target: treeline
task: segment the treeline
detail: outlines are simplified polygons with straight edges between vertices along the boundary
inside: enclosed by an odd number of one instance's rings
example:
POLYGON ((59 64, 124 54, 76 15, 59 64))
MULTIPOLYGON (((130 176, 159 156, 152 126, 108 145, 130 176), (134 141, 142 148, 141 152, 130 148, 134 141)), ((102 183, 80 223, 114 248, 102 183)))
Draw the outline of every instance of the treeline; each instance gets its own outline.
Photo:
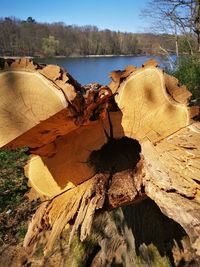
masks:
POLYGON ((175 50, 174 36, 170 35, 142 34, 125 33, 107 30, 100 30, 95 26, 87 26, 65 25, 63 22, 47 24, 49 23, 38 23, 31 17, 29 17, 24 21, 12 17, 0 18, 0 55, 3 56, 76 56, 99 55, 123 55, 146 54, 156 54, 161 53, 163 48, 173 53, 175 50))

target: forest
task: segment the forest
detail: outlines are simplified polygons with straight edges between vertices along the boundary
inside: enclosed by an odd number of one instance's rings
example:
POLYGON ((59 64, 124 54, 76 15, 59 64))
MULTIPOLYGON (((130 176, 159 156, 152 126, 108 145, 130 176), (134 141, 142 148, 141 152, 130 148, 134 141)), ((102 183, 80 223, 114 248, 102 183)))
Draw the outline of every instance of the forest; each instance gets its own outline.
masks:
POLYGON ((95 26, 88 25, 84 26, 66 25, 62 22, 52 23, 40 23, 35 21, 32 17, 28 17, 26 21, 10 17, 0 18, 0 37, 1 41, 0 46, 0 55, 5 56, 31 56, 35 57, 52 56, 77 56, 100 55, 129 55, 144 54, 146 55, 163 53, 163 48, 171 53, 175 53, 175 39, 174 35, 148 33, 138 34, 116 31, 112 31, 108 29, 100 30, 95 26))

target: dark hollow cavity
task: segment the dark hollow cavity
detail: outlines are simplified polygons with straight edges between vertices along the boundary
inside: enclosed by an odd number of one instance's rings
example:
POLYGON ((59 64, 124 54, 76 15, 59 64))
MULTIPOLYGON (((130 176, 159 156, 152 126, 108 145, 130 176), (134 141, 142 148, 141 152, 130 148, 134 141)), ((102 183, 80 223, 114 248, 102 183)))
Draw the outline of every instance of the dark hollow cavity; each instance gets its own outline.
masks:
POLYGON ((96 171, 98 174, 98 172, 105 173, 114 173, 129 169, 133 169, 135 168, 137 163, 140 159, 141 146, 137 140, 126 137, 123 137, 119 139, 112 138, 98 150, 93 151, 90 155, 88 161, 89 165, 93 167, 96 171))

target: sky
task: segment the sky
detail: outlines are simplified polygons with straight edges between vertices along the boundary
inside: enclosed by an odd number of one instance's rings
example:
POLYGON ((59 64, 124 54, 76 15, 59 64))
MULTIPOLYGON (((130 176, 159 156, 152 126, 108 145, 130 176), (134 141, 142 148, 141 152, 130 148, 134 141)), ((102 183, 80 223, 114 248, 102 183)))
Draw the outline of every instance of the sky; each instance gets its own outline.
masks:
POLYGON ((68 25, 72 25, 74 24, 79 26, 88 25, 94 25, 101 29, 107 29, 125 32, 145 32, 148 26, 145 21, 141 16, 141 11, 149 0, 10 0, 0 0, 0 18, 9 17, 15 17, 19 19, 26 20, 30 16, 38 22, 46 22, 50 23, 55 22, 63 22, 68 25))

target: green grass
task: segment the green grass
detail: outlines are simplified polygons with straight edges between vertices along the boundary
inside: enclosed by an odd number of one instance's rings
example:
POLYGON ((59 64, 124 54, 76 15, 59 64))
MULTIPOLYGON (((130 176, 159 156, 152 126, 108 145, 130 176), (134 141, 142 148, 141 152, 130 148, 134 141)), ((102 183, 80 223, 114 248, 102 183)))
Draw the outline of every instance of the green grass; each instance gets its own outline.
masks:
POLYGON ((9 206, 15 206, 20 204, 23 200, 25 192, 27 192, 28 189, 27 184, 27 179, 24 175, 24 171, 23 168, 26 162, 28 156, 24 153, 28 150, 24 148, 22 149, 18 149, 10 151, 1 150, 0 153, 0 212, 1 212, 9 208, 9 206))
POLYGON ((0 241, 3 245, 6 244, 17 244, 22 241, 26 233, 28 226, 28 222, 35 211, 38 204, 38 201, 30 201, 25 195, 29 190, 27 183, 27 179, 24 174, 24 166, 26 163, 28 157, 26 153, 27 149, 23 148, 21 149, 16 149, 11 151, 5 150, 0 150, 0 241))

